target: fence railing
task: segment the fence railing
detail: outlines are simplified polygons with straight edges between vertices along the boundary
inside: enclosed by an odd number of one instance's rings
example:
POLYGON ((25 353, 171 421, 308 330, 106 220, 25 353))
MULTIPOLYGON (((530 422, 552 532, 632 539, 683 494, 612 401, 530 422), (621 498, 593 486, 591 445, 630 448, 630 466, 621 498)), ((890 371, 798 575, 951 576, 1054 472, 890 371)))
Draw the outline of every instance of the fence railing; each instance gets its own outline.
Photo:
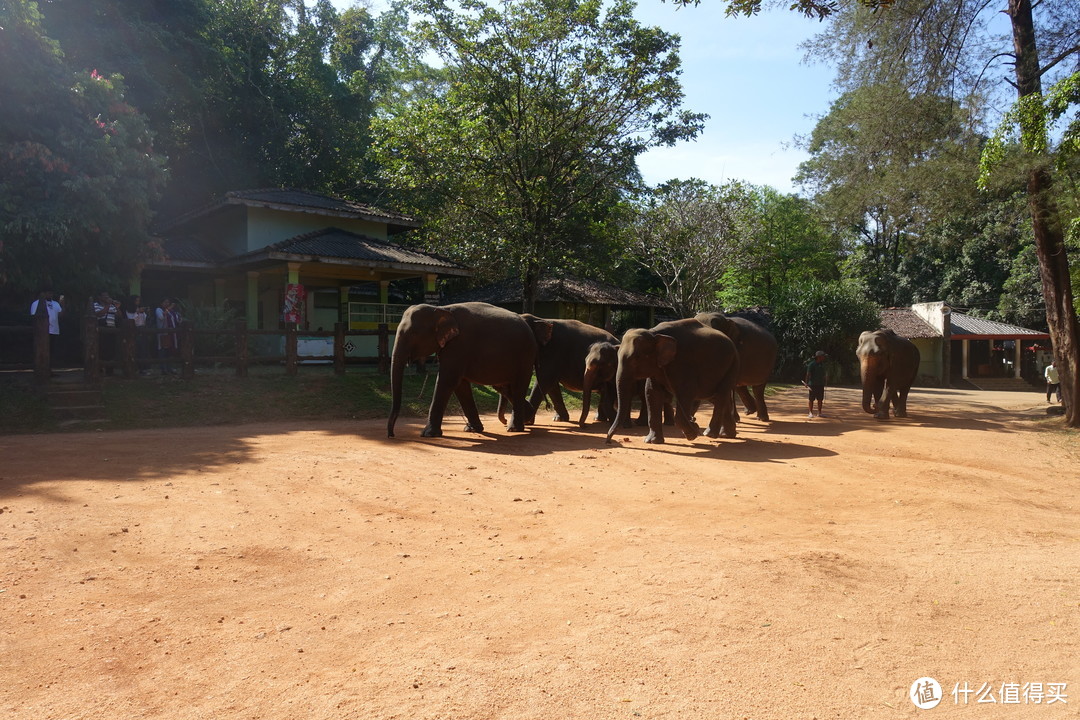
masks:
MULTIPOLYGON (((390 332, 388 323, 378 323, 376 329, 348 330, 345 322, 336 323, 333 331, 311 332, 290 328, 278 330, 252 330, 240 319, 232 330, 198 328, 188 321, 173 329, 137 328, 132 320, 120 317, 118 327, 100 327, 95 316, 85 316, 82 326, 84 380, 97 383, 105 373, 114 374, 117 370, 124 378, 135 378, 152 367, 178 367, 178 374, 185 378, 193 378, 196 365, 233 366, 237 376, 245 377, 252 365, 282 363, 286 375, 296 375, 301 365, 309 363, 332 364, 335 374, 345 374, 347 364, 375 364, 381 374, 389 371, 390 332), (352 338, 375 337, 374 355, 348 355, 352 338), (158 351, 160 336, 173 336, 176 342, 164 354, 158 351)), ((9 338, 32 335, 33 357, 31 363, 5 363, 4 369, 33 370, 36 383, 48 383, 52 374, 47 316, 34 317, 34 326, 0 327, 0 342, 9 342, 9 338)))

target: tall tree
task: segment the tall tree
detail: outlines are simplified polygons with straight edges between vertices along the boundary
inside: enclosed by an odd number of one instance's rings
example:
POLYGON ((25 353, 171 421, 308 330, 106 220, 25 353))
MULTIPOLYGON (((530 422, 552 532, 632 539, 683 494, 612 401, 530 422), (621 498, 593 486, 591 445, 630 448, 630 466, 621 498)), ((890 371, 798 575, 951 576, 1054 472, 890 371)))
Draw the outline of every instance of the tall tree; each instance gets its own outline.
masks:
POLYGON ((148 230, 154 204, 166 179, 161 160, 153 151, 153 139, 144 116, 126 101, 122 79, 117 75, 108 76, 93 69, 75 71, 63 63, 61 47, 44 33, 36 3, 23 0, 1 0, 0 5, 0 94, 5 99, 0 105, 0 284, 12 291, 35 291, 45 282, 63 286, 71 297, 85 297, 101 287, 125 287, 137 265, 150 251, 148 230))
POLYGON ((633 3, 621 0, 606 5, 598 0, 505 0, 497 5, 471 0, 453 5, 443 0, 413 0, 411 9, 422 17, 420 35, 443 59, 449 84, 443 92, 411 105, 378 123, 378 151, 388 180, 405 189, 422 191, 430 202, 429 230, 440 238, 441 247, 482 266, 494 257, 504 266, 517 267, 525 290, 525 307, 532 307, 541 271, 558 266, 581 245, 593 239, 582 231, 605 219, 615 192, 634 186, 638 178, 634 159, 648 148, 694 137, 701 129, 703 116, 682 110, 677 36, 639 25, 632 17, 633 3))
POLYGON ((849 269, 863 280, 879 305, 894 306, 900 302, 901 269, 906 259, 915 255, 919 240, 935 219, 970 207, 977 192, 979 138, 971 133, 963 108, 946 97, 910 94, 902 85, 865 85, 850 91, 834 102, 828 114, 819 121, 805 145, 811 157, 799 166, 798 181, 813 193, 825 216, 839 232, 852 231, 856 239, 849 269))

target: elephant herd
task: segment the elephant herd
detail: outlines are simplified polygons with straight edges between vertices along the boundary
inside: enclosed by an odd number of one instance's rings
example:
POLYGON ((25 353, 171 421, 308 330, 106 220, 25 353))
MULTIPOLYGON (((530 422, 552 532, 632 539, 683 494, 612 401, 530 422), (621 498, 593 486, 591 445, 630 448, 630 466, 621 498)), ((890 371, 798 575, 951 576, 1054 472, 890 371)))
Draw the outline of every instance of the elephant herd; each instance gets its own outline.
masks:
MULTIPOLYGON (((468 302, 442 306, 416 305, 407 308, 398 326, 391 361, 391 409, 386 432, 392 438, 400 410, 405 366, 434 354, 439 358, 439 371, 423 437, 440 437, 449 396, 456 395, 467 422, 466 431, 483 432, 483 426, 472 392, 472 384, 489 385, 500 393, 499 418, 510 431, 522 431, 535 420, 535 414, 545 397, 549 398, 559 421, 570 421, 560 388, 582 393, 583 405, 578 422, 584 424, 590 412, 593 392, 600 394, 596 418, 609 423, 608 442, 619 427, 629 427, 632 399, 643 398, 638 422, 649 426, 646 443, 663 443, 665 419, 691 440, 702 434, 694 415, 702 401, 712 404, 712 414, 704 434, 709 437, 736 437, 737 414, 733 398, 737 392, 748 413, 769 420, 763 391, 777 359, 777 341, 770 332, 751 321, 714 312, 627 331, 621 340, 605 330, 575 320, 545 319, 480 302, 468 302)), ((906 340, 897 336, 869 338, 864 345, 865 332, 858 345, 864 380, 864 409, 888 412, 890 401, 902 416, 911 382, 902 387, 898 378, 907 366, 896 358, 906 340)))

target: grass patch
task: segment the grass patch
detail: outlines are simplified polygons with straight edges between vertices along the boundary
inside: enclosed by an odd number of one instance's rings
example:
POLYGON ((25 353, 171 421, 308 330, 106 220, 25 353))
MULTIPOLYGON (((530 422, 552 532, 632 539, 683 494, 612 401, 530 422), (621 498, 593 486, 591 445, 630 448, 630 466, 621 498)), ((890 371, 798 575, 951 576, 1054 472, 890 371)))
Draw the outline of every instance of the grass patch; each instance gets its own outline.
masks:
POLYGON ((57 423, 47 403, 45 395, 29 380, 19 378, 0 382, 0 434, 48 432, 56 429, 57 423))

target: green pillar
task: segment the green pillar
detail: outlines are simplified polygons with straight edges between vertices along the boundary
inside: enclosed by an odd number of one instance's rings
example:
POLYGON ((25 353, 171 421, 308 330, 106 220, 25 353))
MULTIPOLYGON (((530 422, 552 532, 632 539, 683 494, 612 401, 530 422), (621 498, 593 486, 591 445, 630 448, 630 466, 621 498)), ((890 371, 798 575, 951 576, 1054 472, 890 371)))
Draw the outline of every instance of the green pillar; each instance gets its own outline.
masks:
POLYGON ((259 291, 258 285, 259 273, 256 271, 249 271, 247 274, 246 317, 247 323, 247 328, 253 330, 258 329, 259 291))
POLYGON ((379 285, 379 302, 384 305, 388 304, 389 296, 389 288, 390 280, 380 280, 379 285))

